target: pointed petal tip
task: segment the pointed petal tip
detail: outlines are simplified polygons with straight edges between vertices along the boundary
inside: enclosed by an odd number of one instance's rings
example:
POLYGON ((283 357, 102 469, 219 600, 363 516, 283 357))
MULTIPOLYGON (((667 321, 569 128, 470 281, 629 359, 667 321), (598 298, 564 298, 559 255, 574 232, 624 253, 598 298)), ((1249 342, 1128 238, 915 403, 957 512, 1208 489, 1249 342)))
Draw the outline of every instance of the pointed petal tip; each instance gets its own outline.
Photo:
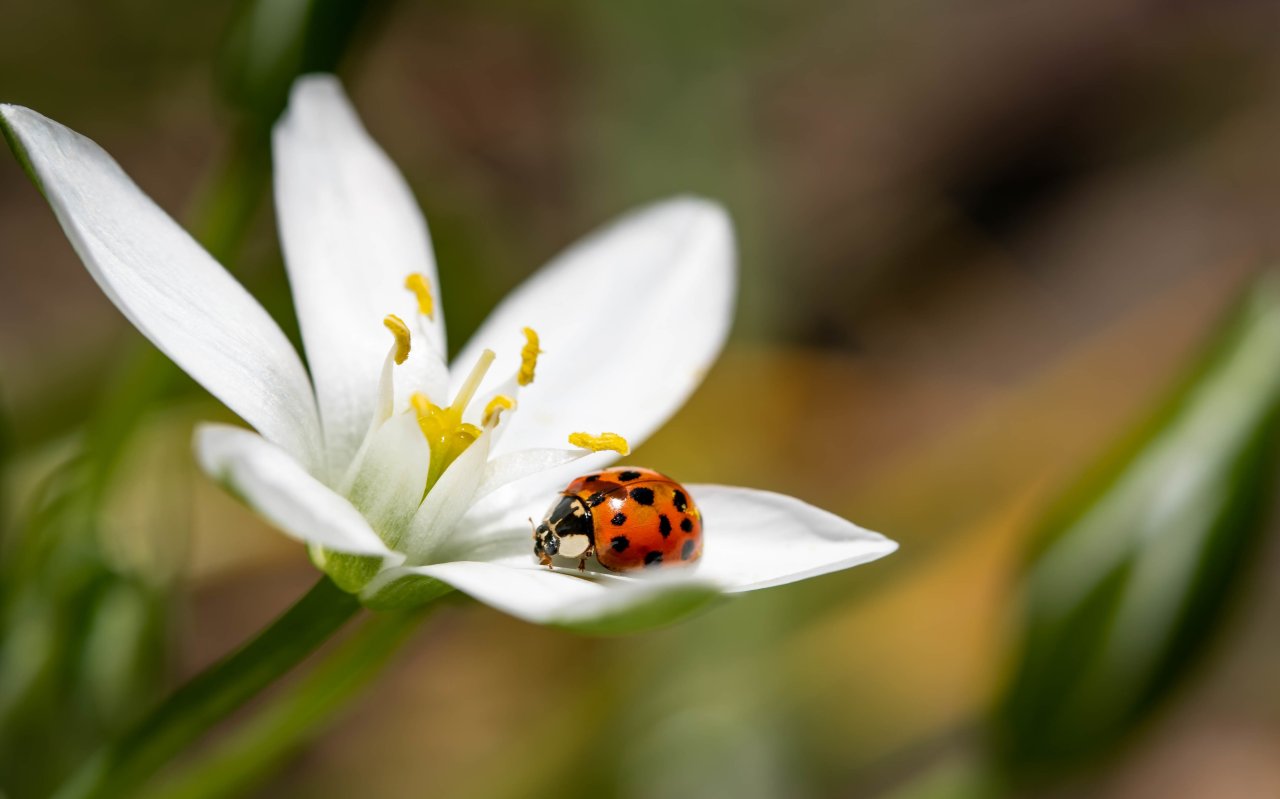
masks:
POLYGON ((35 173, 30 167, 28 158, 23 145, 19 140, 17 131, 15 127, 15 122, 26 109, 20 106, 0 103, 0 135, 7 143, 9 147, 31 177, 35 180, 35 173))
POLYGON ((26 107, 7 104, 0 114, 0 127, 22 166, 45 198, 76 253, 110 300, 137 329, 189 375, 267 437, 310 461, 318 449, 319 431, 310 380, 292 345, 259 303, 179 225, 138 187, 107 152, 87 137, 26 107))
POLYGON ((27 107, 18 105, 5 103, 0 105, 0 138, 4 139, 19 164, 38 191, 46 195, 45 182, 32 160, 32 148, 38 146, 39 138, 60 134, 83 139, 79 134, 27 107))
POLYGON ((858 528, 859 534, 856 538, 864 544, 865 549, 864 556, 852 565, 859 565, 872 562, 896 553, 900 548, 900 544, 895 540, 873 531, 858 528))
MULTIPOLYGON (((899 542, 873 530, 868 529, 849 522, 836 514, 830 514, 844 522, 850 527, 849 540, 859 540, 883 555, 891 554, 899 549, 899 542)), ((828 510, 823 513, 830 513, 828 510)))
MULTIPOLYGON (((25 138, 34 133, 37 127, 66 132, 78 138, 87 141, 83 136, 38 112, 30 108, 21 105, 5 103, 0 103, 0 128, 11 143, 16 144, 19 137, 25 138)), ((24 150, 27 142, 22 142, 24 150)))
POLYGON ((326 73, 311 73, 300 77, 292 84, 287 105, 273 127, 273 144, 278 150, 287 135, 291 134, 298 141, 313 141, 325 139, 334 120, 341 120, 344 130, 353 119, 359 125, 355 112, 340 81, 336 76, 326 73))
POLYGON ((345 91, 339 78, 331 73, 315 72, 299 76, 292 85, 290 93, 290 106, 299 103, 304 103, 319 97, 332 97, 336 95, 345 99, 345 91))
POLYGON ((720 202, 711 198, 691 193, 675 195, 640 208, 635 213, 640 216, 649 213, 663 213, 686 217, 690 223, 718 233, 726 234, 732 239, 734 228, 731 215, 726 207, 720 202))
POLYGON ((485 347, 500 352, 498 372, 514 369, 514 356, 504 350, 511 330, 527 326, 537 330, 548 354, 540 364, 539 382, 523 403, 519 418, 497 449, 502 453, 561 444, 565 433, 572 430, 610 430, 621 434, 635 448, 671 415, 701 381, 719 353, 731 329, 738 282, 736 248, 732 222, 724 205, 707 198, 689 194, 662 199, 629 211, 568 247, 525 281, 495 309, 453 362, 464 365, 474 362, 485 347), (593 368, 590 382, 564 353, 603 330, 622 325, 651 332, 648 363, 639 368, 632 363, 607 365, 603 372, 593 368), (622 281, 634 288, 569 316, 556 311, 563 297, 578 292, 584 283, 606 284, 622 281), (642 273, 647 279, 634 285, 629 276, 642 273))
POLYGON ((676 207, 683 207, 689 210, 703 211, 712 213, 725 211, 723 204, 716 199, 694 192, 680 192, 654 201, 647 206, 640 206, 640 208, 665 206, 676 207))
POLYGON ((23 106, 4 103, 0 103, 0 132, 18 157, 25 159, 26 143, 21 140, 23 133, 34 123, 57 124, 37 112, 23 106))
POLYGON ((447 369, 440 354, 446 350, 442 307, 428 321, 421 318, 417 296, 404 285, 407 275, 418 274, 439 300, 438 283, 428 228, 413 193, 393 163, 367 131, 337 77, 317 72, 296 80, 287 109, 273 129, 272 144, 276 216, 287 271, 321 413, 326 444, 335 462, 354 456, 376 406, 379 369, 386 351, 386 332, 378 322, 391 312, 421 335, 405 363, 392 372, 397 394, 407 383, 413 390, 436 389, 447 382, 447 369))
POLYGON ((768 588, 844 570, 885 557, 898 549, 898 543, 880 534, 860 527, 837 515, 790 496, 754 489, 727 486, 691 484, 687 486, 697 501, 709 525, 715 520, 715 539, 708 533, 708 544, 699 567, 701 575, 714 580, 730 593, 768 588))
POLYGON ((271 525, 292 538, 339 552, 397 560, 397 554, 388 548, 351 503, 315 478, 290 454, 246 428, 216 423, 204 423, 197 426, 194 436, 197 462, 205 473, 254 510, 271 525))
POLYGON ((23 106, 9 103, 0 103, 0 118, 7 122, 25 112, 29 114, 36 114, 32 110, 23 106))

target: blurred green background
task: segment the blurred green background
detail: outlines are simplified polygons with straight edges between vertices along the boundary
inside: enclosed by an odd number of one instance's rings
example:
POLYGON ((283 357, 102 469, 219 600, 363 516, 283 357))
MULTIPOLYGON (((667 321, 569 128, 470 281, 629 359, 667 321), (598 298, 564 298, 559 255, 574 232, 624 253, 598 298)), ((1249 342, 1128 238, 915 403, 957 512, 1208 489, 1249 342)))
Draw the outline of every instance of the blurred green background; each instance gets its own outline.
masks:
MULTIPOLYGON (((287 752, 200 789, 156 795, 354 797, 711 797, 956 796, 1251 797, 1280 795, 1280 596, 1274 506, 1280 299, 1269 285, 1246 295, 1280 246, 1280 13, 1266 0, 894 2, 446 2, 178 4, 133 0, 57 4, 7 0, 0 9, 0 101, 28 105, 99 141, 164 208, 185 221, 295 335, 270 207, 265 133, 293 73, 337 67, 369 128, 412 184, 433 229, 451 341, 458 347, 500 297, 567 243, 629 207, 677 192, 705 193, 730 207, 740 236, 743 293, 729 349, 689 405, 631 459, 691 482, 722 482, 787 491, 900 540, 901 552, 872 566, 734 600, 670 629, 626 639, 590 639, 533 627, 462 601, 434 613, 368 689, 287 752), (545 692, 546 675, 573 675, 577 690, 545 692)), ((76 763, 164 693, 273 619, 316 578, 302 548, 270 530, 196 472, 188 450, 191 423, 227 413, 150 350, 97 290, 16 161, 0 162, 0 796, 45 796, 76 763)))

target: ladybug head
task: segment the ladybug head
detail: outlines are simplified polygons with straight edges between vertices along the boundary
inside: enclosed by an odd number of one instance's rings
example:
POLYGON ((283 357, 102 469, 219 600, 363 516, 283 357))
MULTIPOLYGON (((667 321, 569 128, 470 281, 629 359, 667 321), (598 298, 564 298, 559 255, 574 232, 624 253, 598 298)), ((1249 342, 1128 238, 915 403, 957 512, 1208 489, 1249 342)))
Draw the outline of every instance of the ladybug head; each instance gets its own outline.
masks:
POLYGON ((545 561, 559 552, 560 546, 560 539, 545 520, 535 528, 534 535, 534 552, 541 560, 545 561))
POLYGON ((544 567, 552 565, 551 557, 558 555, 563 558, 582 558, 590 551, 593 529, 590 511, 582 500, 573 495, 560 495, 543 520, 534 530, 534 553, 544 567))

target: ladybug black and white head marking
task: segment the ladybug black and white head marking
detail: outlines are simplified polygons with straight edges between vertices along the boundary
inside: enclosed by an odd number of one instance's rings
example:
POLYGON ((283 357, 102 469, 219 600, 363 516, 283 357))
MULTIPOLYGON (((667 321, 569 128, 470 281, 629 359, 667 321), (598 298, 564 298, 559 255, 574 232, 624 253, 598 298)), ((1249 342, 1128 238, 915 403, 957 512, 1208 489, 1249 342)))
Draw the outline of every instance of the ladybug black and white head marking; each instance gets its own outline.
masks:
POLYGON ((590 510, 578 497, 561 495, 534 532, 534 552, 542 565, 550 566, 552 555, 573 559, 583 559, 592 552, 594 531, 590 510))
POLYGON ((534 552, 542 565, 551 565, 551 557, 559 553, 560 540, 551 530, 545 521, 534 529, 534 552))

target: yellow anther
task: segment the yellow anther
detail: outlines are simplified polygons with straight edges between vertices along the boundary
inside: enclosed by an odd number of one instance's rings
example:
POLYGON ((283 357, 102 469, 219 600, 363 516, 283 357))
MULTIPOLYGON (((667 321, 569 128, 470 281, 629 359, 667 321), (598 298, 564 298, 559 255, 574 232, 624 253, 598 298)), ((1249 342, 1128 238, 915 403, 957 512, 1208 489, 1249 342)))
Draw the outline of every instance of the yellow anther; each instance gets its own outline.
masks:
POLYGON ((521 365, 517 377, 517 381, 520 386, 527 386, 534 381, 535 371, 538 355, 542 352, 539 347, 539 336, 532 328, 526 327, 522 329, 526 339, 526 343, 521 352, 521 365))
POLYGON ((515 403, 510 397, 503 395, 497 395, 487 404, 482 417, 482 425, 487 428, 496 425, 502 412, 511 410, 515 407, 515 403))
POLYGON ((419 312, 429 318, 434 320, 434 300, 429 283, 425 275, 418 273, 412 273, 406 279, 404 284, 405 288, 413 292, 417 299, 419 312))
POLYGON ((395 338, 396 348, 394 359, 396 364, 402 364, 407 358, 410 352, 410 330, 403 320, 394 314, 389 314, 384 319, 384 324, 391 332, 395 338))
POLYGON ((624 456, 630 454, 630 448, 626 439, 615 433, 605 432, 597 436, 582 432, 571 433, 568 439, 570 445, 596 452, 606 450, 612 450, 624 456))

